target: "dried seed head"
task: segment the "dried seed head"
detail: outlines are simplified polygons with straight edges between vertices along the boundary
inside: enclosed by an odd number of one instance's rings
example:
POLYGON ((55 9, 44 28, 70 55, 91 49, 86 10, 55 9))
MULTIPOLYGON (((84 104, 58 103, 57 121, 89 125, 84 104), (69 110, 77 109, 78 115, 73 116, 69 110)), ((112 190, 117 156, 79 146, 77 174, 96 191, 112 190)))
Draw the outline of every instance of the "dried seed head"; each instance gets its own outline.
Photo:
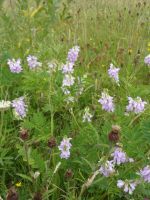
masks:
POLYGON ((33 200, 42 200, 42 194, 39 192, 35 193, 35 194, 33 198, 33 200))
POLYGON ((69 180, 70 179, 72 179, 73 175, 73 173, 71 169, 67 169, 65 173, 65 178, 69 180))
POLYGON ((120 133, 121 127, 117 125, 112 125, 112 131, 118 133, 120 133))
POLYGON ((53 137, 49 139, 48 143, 48 147, 52 148, 56 147, 56 139, 53 137))
POLYGON ((27 140, 29 135, 28 132, 28 130, 26 129, 21 128, 20 133, 20 138, 23 140, 27 140))
POLYGON ((121 127, 117 125, 113 125, 112 128, 111 132, 108 134, 108 137, 111 142, 115 142, 115 143, 119 141, 120 136, 119 136, 121 128, 119 128, 121 127))
POLYGON ((6 198, 6 200, 18 200, 19 199, 18 194, 16 191, 17 190, 13 187, 11 187, 8 191, 6 198))

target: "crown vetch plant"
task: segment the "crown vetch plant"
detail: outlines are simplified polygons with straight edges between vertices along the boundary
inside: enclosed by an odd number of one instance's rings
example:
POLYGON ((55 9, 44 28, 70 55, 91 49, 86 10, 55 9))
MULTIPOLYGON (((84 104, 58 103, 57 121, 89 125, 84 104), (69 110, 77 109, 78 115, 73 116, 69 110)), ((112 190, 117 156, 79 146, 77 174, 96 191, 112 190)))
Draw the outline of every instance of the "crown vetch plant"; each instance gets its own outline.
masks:
POLYGON ((0 46, 1 50, 0 57, 0 92, 1 96, 0 103, 0 199, 35 199, 46 200, 50 199, 77 200, 121 200, 139 200, 150 199, 150 172, 149 159, 150 135, 149 76, 150 56, 147 52, 148 34, 148 15, 149 8, 146 1, 140 2, 132 1, 130 9, 128 3, 119 1, 117 5, 115 1, 106 1, 102 2, 97 0, 93 3, 88 0, 86 2, 80 1, 32 1, 15 1, 6 9, 7 3, 1 3, 2 8, 0 13, 1 31, 0 46), (100 23, 102 28, 97 28, 100 23))

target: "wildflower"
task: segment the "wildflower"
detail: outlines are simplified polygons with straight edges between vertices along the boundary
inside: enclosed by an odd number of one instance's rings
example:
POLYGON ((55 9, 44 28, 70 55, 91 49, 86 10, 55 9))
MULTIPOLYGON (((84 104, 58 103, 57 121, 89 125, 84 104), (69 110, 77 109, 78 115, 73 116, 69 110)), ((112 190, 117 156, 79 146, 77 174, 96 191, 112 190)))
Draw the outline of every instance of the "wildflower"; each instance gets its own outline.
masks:
POLYGON ((114 108, 113 97, 109 96, 110 95, 106 92, 102 92, 102 96, 101 99, 98 100, 98 102, 102 105, 102 109, 109 112, 114 112, 114 108))
POLYGON ((11 105, 11 102, 9 101, 1 100, 0 103, 0 110, 4 110, 8 109, 11 105))
POLYGON ((128 101, 129 101, 128 105, 126 107, 126 111, 129 112, 134 112, 136 114, 143 112, 145 109, 145 105, 148 103, 144 101, 141 101, 143 100, 139 97, 138 97, 135 99, 131 98, 133 97, 128 97, 128 101))
POLYGON ((141 170, 140 171, 140 175, 144 180, 146 182, 150 183, 150 166, 148 165, 141 170))
POLYGON ((121 130, 120 126, 116 125, 113 125, 112 128, 111 132, 108 134, 108 137, 111 142, 118 142, 119 140, 119 138, 120 128, 121 130))
POLYGON ((70 87, 71 86, 74 84, 75 80, 75 78, 70 74, 65 74, 63 81, 63 87, 66 86, 70 87))
POLYGON ((21 128, 20 133, 20 138, 23 140, 27 140, 28 138, 28 130, 26 129, 21 128))
POLYGON ((70 149, 72 145, 70 142, 71 138, 64 138, 61 142, 59 146, 58 147, 61 152, 60 157, 66 159, 68 159, 70 156, 70 149))
POLYGON ((8 64, 11 72, 14 73, 19 73, 23 70, 21 64, 21 60, 19 59, 15 60, 15 59, 10 60, 9 58, 7 64, 8 64))
POLYGON ((36 179, 39 177, 40 173, 41 172, 37 171, 33 174, 33 178, 36 179))
POLYGON ((137 185, 137 183, 136 182, 132 180, 128 180, 122 181, 123 180, 118 180, 117 183, 117 187, 119 188, 123 188, 124 192, 129 193, 131 195, 135 189, 137 185))
POLYGON ((66 64, 62 66, 62 71, 64 74, 69 73, 73 73, 74 69, 73 66, 74 64, 70 62, 67 62, 66 64))
POLYGON ((116 68, 113 64, 110 64, 110 68, 108 70, 108 75, 111 76, 109 77, 114 79, 116 83, 119 83, 119 78, 118 74, 120 70, 120 68, 116 68))
POLYGON ((22 185, 22 183, 20 182, 18 182, 14 185, 17 187, 21 187, 22 185))
POLYGON ((102 164, 99 170, 100 174, 102 174, 106 177, 108 177, 114 173, 115 172, 114 165, 113 161, 106 161, 106 162, 102 164))
POLYGON ((150 54, 146 56, 144 60, 144 63, 149 66, 150 66, 150 54))
POLYGON ((67 60, 72 63, 74 63, 77 59, 79 54, 80 48, 79 46, 75 46, 69 50, 67 60))
POLYGON ((127 162, 127 157, 126 153, 122 151, 122 148, 118 147, 114 149, 116 150, 110 155, 114 158, 113 159, 114 164, 121 165, 119 164, 123 163, 127 162))
POLYGON ((38 61, 37 57, 30 55, 27 57, 28 66, 29 64, 30 69, 34 69, 34 68, 42 66, 42 63, 38 62, 38 61))
POLYGON ((27 105, 25 105, 24 98, 25 97, 20 97, 20 98, 13 100, 12 105, 13 109, 14 108, 16 116, 20 118, 22 118, 26 117, 27 105))
POLYGON ((83 120, 81 121, 86 122, 91 122, 91 120, 93 116, 89 111, 89 110, 88 106, 86 109, 85 107, 85 111, 83 116, 83 120))

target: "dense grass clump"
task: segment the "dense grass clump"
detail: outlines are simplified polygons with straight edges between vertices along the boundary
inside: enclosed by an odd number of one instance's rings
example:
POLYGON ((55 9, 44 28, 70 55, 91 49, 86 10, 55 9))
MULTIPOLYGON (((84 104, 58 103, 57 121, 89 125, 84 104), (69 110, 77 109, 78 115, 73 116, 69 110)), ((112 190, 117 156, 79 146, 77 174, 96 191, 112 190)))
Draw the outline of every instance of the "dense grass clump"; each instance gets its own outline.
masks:
POLYGON ((150 31, 149 27, 150 17, 150 5, 149 0, 82 0, 45 0, 1 0, 0 6, 0 114, 0 199, 15 200, 49 200, 123 200, 127 199, 138 200, 150 199, 150 108, 149 104, 150 96, 150 31))

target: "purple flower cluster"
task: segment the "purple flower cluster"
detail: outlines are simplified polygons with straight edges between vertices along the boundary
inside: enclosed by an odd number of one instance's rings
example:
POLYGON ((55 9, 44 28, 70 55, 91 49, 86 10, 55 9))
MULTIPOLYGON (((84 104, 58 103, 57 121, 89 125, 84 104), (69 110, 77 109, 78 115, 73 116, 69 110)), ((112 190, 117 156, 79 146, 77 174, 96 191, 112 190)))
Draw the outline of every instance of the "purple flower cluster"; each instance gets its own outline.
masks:
POLYGON ((114 79, 116 83, 119 83, 119 78, 118 74, 120 70, 120 68, 116 68, 113 64, 110 64, 110 68, 108 70, 108 75, 111 76, 109 77, 114 79))
POLYGON ((73 48, 69 50, 66 64, 63 64, 62 67, 62 72, 64 75, 62 86, 62 90, 65 95, 67 95, 65 99, 65 100, 67 103, 68 104, 72 102, 74 102, 75 98, 71 96, 71 91, 70 93, 69 87, 73 86, 75 82, 75 77, 72 75, 74 71, 74 65, 76 60, 77 60, 80 48, 77 46, 73 47, 73 48))
POLYGON ((106 162, 102 164, 99 170, 100 174, 102 174, 106 177, 108 177, 114 173, 115 172, 114 165, 113 161, 106 161, 106 162))
POLYGON ((131 98, 133 97, 128 97, 128 102, 129 102, 127 106, 126 107, 126 111, 129 112, 134 112, 136 114, 143 112, 145 109, 145 105, 148 103, 144 101, 141 101, 143 100, 139 97, 138 97, 135 99, 131 98))
POLYGON ((62 71, 64 74, 69 73, 73 73, 74 69, 74 67, 73 69, 74 64, 70 62, 71 63, 67 62, 66 64, 62 66, 62 71))
POLYGON ((64 138, 61 142, 59 146, 58 147, 61 152, 60 157, 66 159, 68 159, 70 156, 70 149, 72 145, 70 142, 71 138, 64 138))
POLYGON ((21 97, 12 101, 12 107, 14 108, 16 116, 20 118, 22 118, 26 117, 27 106, 24 101, 24 97, 21 97))
POLYGON ((150 66, 150 54, 146 56, 144 60, 144 63, 149 66, 150 66))
POLYGON ((140 169, 140 175, 144 180, 146 182, 150 183, 150 166, 148 166, 144 167, 141 171, 140 169))
POLYGON ((40 61, 39 63, 37 57, 30 55, 27 57, 28 66, 29 64, 30 69, 36 69, 34 68, 42 66, 42 64, 40 61))
POLYGON ((102 94, 101 98, 97 101, 102 105, 102 109, 108 112, 114 112, 114 108, 113 97, 112 97, 106 92, 102 92, 102 94))
POLYGON ((77 59, 79 54, 80 48, 79 46, 75 46, 69 50, 67 60, 69 61, 67 62, 74 63, 75 63, 77 59))
POLYGON ((21 60, 20 59, 16 59, 18 60, 12 59, 13 60, 8 59, 7 65, 8 63, 11 72, 14 73, 20 73, 22 71, 21 60))
POLYGON ((111 155, 113 158, 113 163, 117 165, 121 165, 119 164, 129 162, 134 162, 133 158, 129 158, 125 152, 123 151, 121 147, 116 147, 114 151, 111 155))
POLYGON ((118 165, 122 164, 120 163, 125 163, 127 161, 127 157, 125 151, 124 153, 120 147, 117 147, 113 153, 111 155, 113 158, 113 162, 118 165))
POLYGON ((75 81, 75 78, 70 74, 65 74, 63 81, 63 87, 67 87, 68 86, 69 87, 73 85, 75 81))
POLYGON ((124 192, 129 193, 131 195, 135 189, 137 185, 137 182, 136 182, 132 180, 128 180, 122 181, 123 180, 118 180, 117 183, 117 187, 119 188, 123 188, 124 192))

